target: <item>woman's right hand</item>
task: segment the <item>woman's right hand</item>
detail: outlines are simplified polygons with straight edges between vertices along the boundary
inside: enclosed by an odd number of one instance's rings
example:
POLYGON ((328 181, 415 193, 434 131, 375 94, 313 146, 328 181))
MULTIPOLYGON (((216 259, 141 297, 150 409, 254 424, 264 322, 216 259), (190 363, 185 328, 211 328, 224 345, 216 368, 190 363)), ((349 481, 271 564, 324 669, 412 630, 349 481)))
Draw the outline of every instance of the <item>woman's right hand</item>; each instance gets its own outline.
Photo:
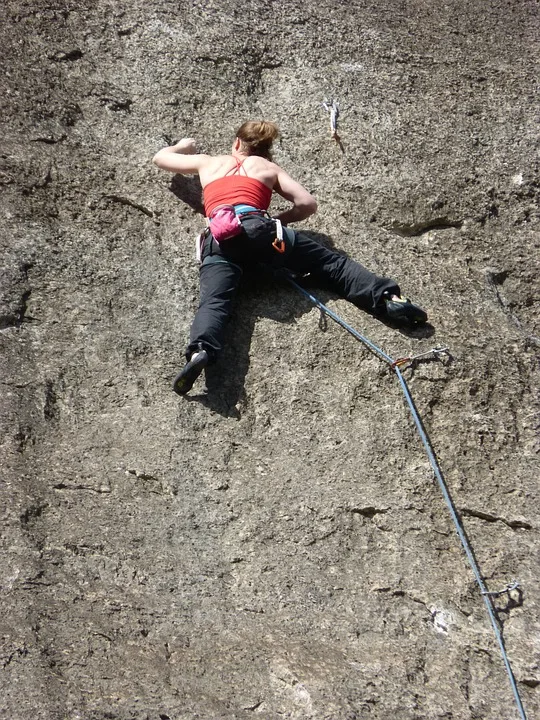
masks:
POLYGON ((179 142, 175 144, 174 149, 175 152, 183 154, 197 154, 197 149, 196 140, 192 138, 182 138, 179 142))

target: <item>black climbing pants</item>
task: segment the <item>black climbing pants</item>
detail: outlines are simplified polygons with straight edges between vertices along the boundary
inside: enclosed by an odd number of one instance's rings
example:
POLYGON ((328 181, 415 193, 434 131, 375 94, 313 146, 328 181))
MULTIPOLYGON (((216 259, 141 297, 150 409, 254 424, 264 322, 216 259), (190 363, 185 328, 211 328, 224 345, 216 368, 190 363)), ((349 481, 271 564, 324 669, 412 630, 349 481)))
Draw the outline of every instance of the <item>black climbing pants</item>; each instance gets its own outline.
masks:
POLYGON ((279 254, 272 245, 275 235, 275 223, 266 217, 249 216, 242 219, 243 233, 218 245, 208 232, 202 248, 200 275, 200 304, 191 327, 190 340, 186 353, 188 360, 193 351, 202 348, 207 350, 211 363, 222 348, 225 326, 231 311, 232 301, 244 270, 255 270, 261 263, 276 268, 285 268, 297 273, 309 273, 327 288, 367 311, 374 311, 383 305, 383 293, 400 295, 399 286, 392 280, 375 275, 358 263, 324 246, 301 232, 294 232, 294 243, 291 232, 287 231, 286 251, 279 254))

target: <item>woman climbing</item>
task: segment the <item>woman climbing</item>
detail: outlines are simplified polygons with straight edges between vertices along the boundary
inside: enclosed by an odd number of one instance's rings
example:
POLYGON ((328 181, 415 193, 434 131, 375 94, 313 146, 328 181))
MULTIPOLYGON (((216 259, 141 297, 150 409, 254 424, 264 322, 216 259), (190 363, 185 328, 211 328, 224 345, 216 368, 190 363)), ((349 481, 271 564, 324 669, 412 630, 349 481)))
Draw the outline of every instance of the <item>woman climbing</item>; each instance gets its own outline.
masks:
POLYGON ((225 326, 231 310, 231 304, 243 271, 255 268, 260 263, 302 274, 308 273, 324 281, 329 288, 358 306, 381 317, 413 325, 427 322, 427 314, 420 308, 401 296, 399 286, 392 280, 375 275, 356 262, 326 247, 300 232, 284 227, 292 222, 304 220, 317 210, 316 199, 271 159, 271 145, 278 136, 278 128, 274 123, 265 121, 247 121, 237 131, 230 154, 215 156, 197 153, 195 140, 186 137, 174 145, 160 150, 152 160, 158 167, 175 173, 198 174, 203 190, 204 207, 209 226, 201 238, 200 303, 191 327, 189 344, 186 351, 187 363, 174 381, 173 390, 179 394, 187 394, 207 364, 214 362, 222 347, 225 326), (293 204, 291 208, 272 219, 267 212, 274 191, 293 204))

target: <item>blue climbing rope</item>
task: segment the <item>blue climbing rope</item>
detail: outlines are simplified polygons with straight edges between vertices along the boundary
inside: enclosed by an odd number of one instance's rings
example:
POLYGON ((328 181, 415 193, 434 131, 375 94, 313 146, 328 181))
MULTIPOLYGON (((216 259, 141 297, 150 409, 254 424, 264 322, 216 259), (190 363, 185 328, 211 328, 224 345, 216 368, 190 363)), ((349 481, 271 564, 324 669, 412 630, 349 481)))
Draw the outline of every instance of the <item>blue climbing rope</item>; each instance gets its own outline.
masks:
POLYGON ((492 596, 487 590, 471 546, 463 528, 440 468, 430 441, 414 403, 408 386, 399 367, 400 362, 394 360, 366 337, 360 333, 286 274, 287 281, 323 313, 328 316, 367 347, 377 356, 391 367, 397 377, 434 473, 450 513, 458 535, 482 595, 501 653, 521 720, 527 720, 525 712, 504 643, 492 596))

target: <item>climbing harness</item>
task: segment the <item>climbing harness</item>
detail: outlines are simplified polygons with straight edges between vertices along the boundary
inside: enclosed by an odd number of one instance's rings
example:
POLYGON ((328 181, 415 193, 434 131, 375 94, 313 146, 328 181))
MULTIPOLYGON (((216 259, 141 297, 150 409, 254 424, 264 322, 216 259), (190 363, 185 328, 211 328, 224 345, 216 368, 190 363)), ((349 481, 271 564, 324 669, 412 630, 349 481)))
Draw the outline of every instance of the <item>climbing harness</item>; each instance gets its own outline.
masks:
MULTIPOLYGON (((356 330, 314 296, 302 287, 288 274, 282 274, 287 281, 325 315, 328 316, 366 346, 395 372, 408 405, 446 504, 451 515, 453 522, 483 598, 495 636, 497 640, 521 720, 527 720, 525 712, 507 653, 492 598, 518 588, 519 584, 515 581, 499 592, 489 592, 486 587, 469 541, 464 530, 443 476, 430 441, 425 430, 404 377, 400 369, 400 365, 416 360, 419 356, 394 360, 381 349, 356 330)), ((432 354, 436 357, 443 353, 449 353, 448 348, 435 348, 427 353, 422 353, 421 356, 432 354)))
POLYGON ((279 254, 284 254, 287 250, 287 243, 284 237, 283 225, 279 219, 271 217, 267 211, 252 208, 243 205, 239 206, 223 205, 215 208, 210 217, 206 219, 206 228, 195 237, 195 254, 196 260, 200 265, 203 260, 203 249, 206 239, 211 235, 218 244, 239 235, 242 231, 241 219, 251 216, 259 216, 272 221, 275 226, 275 237, 271 243, 272 248, 279 254))
POLYGON ((325 100, 322 104, 326 111, 330 113, 330 129, 332 138, 339 142, 339 137, 337 133, 337 120, 339 116, 339 103, 335 100, 325 100))

